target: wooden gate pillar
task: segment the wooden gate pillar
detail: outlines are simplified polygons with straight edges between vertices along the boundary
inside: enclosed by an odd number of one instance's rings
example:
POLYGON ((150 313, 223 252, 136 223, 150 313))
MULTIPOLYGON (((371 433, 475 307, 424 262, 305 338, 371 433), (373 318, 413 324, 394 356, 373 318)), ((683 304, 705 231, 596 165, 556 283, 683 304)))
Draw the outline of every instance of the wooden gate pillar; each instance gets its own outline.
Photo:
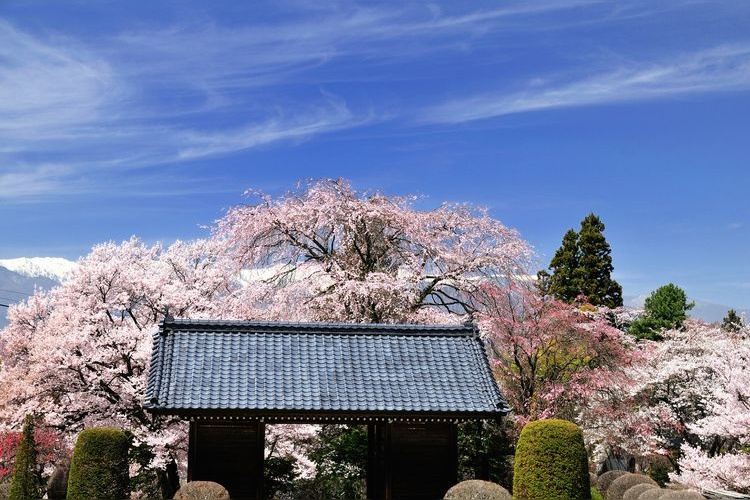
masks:
POLYGON ((188 459, 188 481, 213 481, 219 483, 229 491, 231 498, 250 499, 262 499, 264 444, 264 424, 258 421, 227 422, 223 421, 199 421, 190 423, 188 459))

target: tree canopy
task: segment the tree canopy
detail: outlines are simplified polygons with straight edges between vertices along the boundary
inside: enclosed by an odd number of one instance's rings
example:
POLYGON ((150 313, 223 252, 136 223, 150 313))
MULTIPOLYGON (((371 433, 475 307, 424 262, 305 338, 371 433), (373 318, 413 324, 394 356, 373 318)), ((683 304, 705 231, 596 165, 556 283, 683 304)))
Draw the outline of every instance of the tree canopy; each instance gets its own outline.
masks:
POLYGON ((729 309, 726 316, 722 319, 722 329, 728 332, 737 332, 741 330, 744 325, 743 319, 740 317, 734 309, 729 309))
POLYGON ((676 285, 670 283, 657 289, 645 300, 643 316, 637 319, 630 325, 629 333, 640 339, 661 340, 661 331, 671 329, 680 329, 687 318, 687 312, 694 307, 694 302, 688 303, 685 291, 676 285))
POLYGON ((87 427, 108 426, 132 430, 136 445, 145 444, 155 451, 152 467, 164 467, 185 442, 185 426, 174 418, 152 419, 141 407, 153 335, 164 316, 225 319, 307 321, 400 322, 461 322, 460 315, 475 310, 473 295, 484 282, 507 282, 520 273, 526 275, 531 249, 517 232, 492 219, 484 210, 467 205, 445 204, 431 211, 418 211, 411 206, 412 199, 358 192, 345 181, 314 181, 278 198, 254 193, 257 203, 231 208, 208 238, 166 246, 146 244, 135 237, 120 244, 110 242, 96 246, 67 281, 49 293, 39 291, 23 303, 9 308, 9 322, 0 342, 0 417, 7 422, 20 422, 28 412, 44 414, 44 423, 72 435, 87 427))
POLYGON ((550 263, 549 268, 552 272, 546 285, 546 291, 561 300, 570 303, 582 296, 592 305, 602 305, 612 308, 622 306, 622 288, 611 276, 613 269, 610 246, 603 235, 605 226, 595 214, 591 213, 582 220, 579 232, 570 229, 564 235, 561 246, 556 252, 550 263))

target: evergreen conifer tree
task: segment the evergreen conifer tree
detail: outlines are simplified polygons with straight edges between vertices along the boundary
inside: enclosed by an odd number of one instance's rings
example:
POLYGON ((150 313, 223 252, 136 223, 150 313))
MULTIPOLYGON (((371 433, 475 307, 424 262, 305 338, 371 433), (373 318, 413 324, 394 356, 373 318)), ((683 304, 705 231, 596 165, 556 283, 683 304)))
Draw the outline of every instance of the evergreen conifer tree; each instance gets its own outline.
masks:
POLYGON ((32 415, 27 415, 24 422, 22 437, 16 452, 14 470, 8 497, 9 500, 21 500, 37 498, 41 498, 42 494, 42 488, 41 481, 36 470, 36 462, 37 454, 36 445, 34 439, 34 421, 32 415))
POLYGON ((579 284, 576 279, 576 271, 579 266, 578 253, 578 235, 573 229, 569 229, 563 237, 561 247, 557 250, 550 263, 549 268, 552 272, 551 276, 548 279, 548 284, 547 289, 549 293, 559 299, 569 303, 573 302, 581 292, 579 284))
POLYGON ((743 323, 742 318, 738 315, 734 309, 729 309, 728 313, 723 319, 721 328, 725 331, 730 332, 737 332, 743 327, 743 323))
POLYGON ((613 308, 622 305, 622 287, 610 277, 613 270, 610 246, 603 235, 605 227, 599 218, 593 213, 585 217, 577 234, 573 229, 567 231, 563 238, 561 247, 557 250, 549 266, 552 273, 548 280, 548 289, 550 294, 563 301, 571 303, 582 293, 592 305, 602 305, 613 308))
POLYGON ((645 301, 644 307, 645 311, 644 315, 633 322, 629 329, 630 333, 640 339, 659 340, 663 339, 661 331, 671 329, 679 329, 683 327, 683 323, 687 318, 687 312, 695 306, 694 302, 688 303, 685 291, 678 286, 670 283, 655 290, 645 301))
POLYGON ((591 213, 581 223, 581 228, 578 235, 579 265, 576 271, 576 280, 580 285, 581 291, 592 305, 602 305, 612 308, 622 306, 622 287, 610 277, 613 269, 610 246, 603 234, 605 226, 595 214, 591 213))

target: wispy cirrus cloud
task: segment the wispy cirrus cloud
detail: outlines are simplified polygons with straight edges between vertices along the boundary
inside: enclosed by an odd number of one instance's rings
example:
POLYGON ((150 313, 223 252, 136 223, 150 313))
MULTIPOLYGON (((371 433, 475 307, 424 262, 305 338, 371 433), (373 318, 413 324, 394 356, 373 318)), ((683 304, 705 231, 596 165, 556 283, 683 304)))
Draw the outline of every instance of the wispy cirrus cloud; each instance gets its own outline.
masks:
POLYGON ((316 136, 359 125, 364 125, 380 118, 363 114, 357 117, 351 112, 343 101, 329 95, 324 104, 307 110, 302 114, 296 114, 290 117, 278 116, 262 122, 233 129, 209 133, 205 132, 197 133, 193 131, 184 132, 181 136, 186 147, 179 150, 177 157, 181 160, 228 154, 281 141, 301 141, 316 136))
POLYGON ((0 20, 0 54, 4 63, 0 66, 0 132, 6 139, 6 145, 12 144, 8 139, 20 139, 32 136, 36 138, 57 138, 68 134, 72 129, 100 121, 107 107, 121 98, 123 90, 113 75, 113 70, 107 62, 84 50, 71 47, 63 48, 51 41, 45 42, 17 29, 7 22, 0 20))
POLYGON ((525 88, 490 92, 451 100, 428 108, 420 113, 419 122, 427 123, 456 124, 527 112, 586 106, 611 104, 677 97, 695 94, 750 90, 750 44, 721 46, 688 54, 683 54, 666 62, 657 63, 653 62, 633 63, 613 69, 603 69, 599 73, 561 82, 549 83, 540 83, 544 79, 534 78, 525 88))
MULTIPOLYGON (((364 6, 351 2, 282 4, 272 17, 247 15, 237 22, 202 12, 176 21, 117 25, 119 29, 90 36, 69 32, 47 32, 0 20, 0 171, 7 175, 0 199, 18 199, 44 193, 82 192, 89 189, 90 173, 131 170, 203 160, 276 144, 296 143, 377 123, 394 122, 401 127, 436 123, 451 124, 535 110, 591 105, 746 87, 748 47, 729 45, 687 56, 668 64, 648 63, 623 65, 559 83, 535 83, 525 88, 503 89, 432 105, 438 93, 412 91, 414 102, 391 91, 379 94, 358 88, 352 83, 409 82, 412 87, 429 83, 431 78, 410 67, 426 63, 466 92, 460 75, 452 75, 454 62, 462 63, 463 55, 480 48, 495 61, 507 56, 497 47, 522 33, 569 28, 572 23, 611 23, 653 12, 653 7, 626 1, 619 10, 600 0, 545 0, 474 4, 377 4, 364 6)), ((680 3, 667 0, 660 8, 680 3)))
POLYGON ((449 15, 434 6, 409 5, 366 7, 342 3, 329 10, 310 5, 301 15, 288 15, 273 23, 255 22, 227 25, 211 18, 198 18, 192 22, 123 29, 110 35, 82 38, 73 33, 27 31, 8 21, 0 21, 0 170, 4 171, 0 199, 20 199, 46 193, 77 193, 88 190, 84 173, 115 169, 135 169, 224 155, 285 141, 303 141, 314 137, 392 118, 389 110, 373 111, 373 105, 354 106, 323 88, 330 82, 357 80, 362 72, 377 80, 377 73, 359 70, 450 48, 456 39, 480 38, 510 19, 591 5, 593 0, 571 0, 535 3, 516 2, 500 8, 459 10, 449 15), (332 62, 345 65, 330 72, 332 62), (237 110, 242 108, 244 117, 238 120, 237 110))

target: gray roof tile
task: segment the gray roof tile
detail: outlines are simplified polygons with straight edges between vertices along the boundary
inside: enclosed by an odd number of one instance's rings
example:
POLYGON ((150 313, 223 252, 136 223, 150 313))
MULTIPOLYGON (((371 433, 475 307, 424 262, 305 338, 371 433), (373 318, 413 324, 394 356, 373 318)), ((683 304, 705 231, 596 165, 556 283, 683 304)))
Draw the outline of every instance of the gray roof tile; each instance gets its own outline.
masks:
POLYGON ((508 408, 493 379, 481 340, 472 326, 397 325, 330 323, 280 323, 190 320, 167 320, 154 337, 154 346, 144 407, 152 411, 170 413, 203 411, 238 410, 248 414, 260 410, 280 412, 306 411, 321 414, 384 412, 459 415, 494 415, 506 413, 508 408))

